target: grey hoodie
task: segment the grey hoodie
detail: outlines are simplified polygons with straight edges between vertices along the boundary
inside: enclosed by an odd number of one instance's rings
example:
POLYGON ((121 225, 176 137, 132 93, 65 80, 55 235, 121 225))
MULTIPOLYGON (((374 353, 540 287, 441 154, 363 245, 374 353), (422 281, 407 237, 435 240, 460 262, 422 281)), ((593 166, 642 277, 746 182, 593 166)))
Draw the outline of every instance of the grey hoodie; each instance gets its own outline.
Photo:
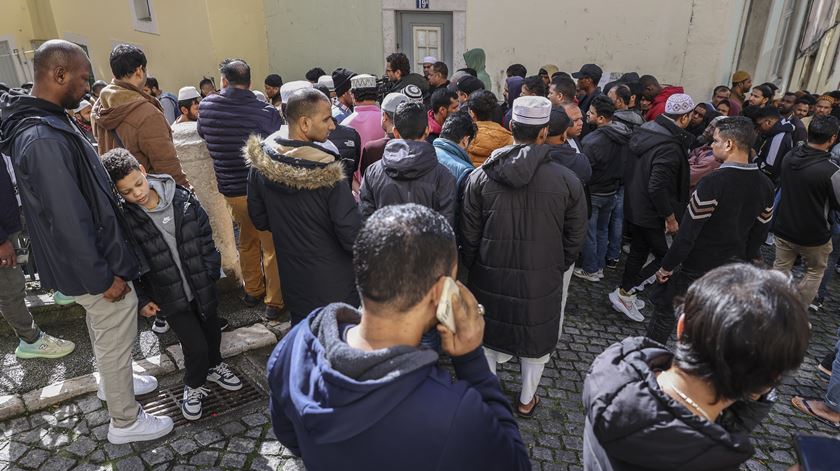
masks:
POLYGON ((168 175, 163 174, 159 175, 148 174, 147 178, 150 188, 156 192, 160 199, 157 207, 151 210, 141 206, 151 219, 162 236, 172 254, 172 258, 178 268, 188 301, 192 301, 194 297, 186 277, 183 270, 177 244, 175 218, 172 203, 176 188, 176 184, 174 179, 168 175))

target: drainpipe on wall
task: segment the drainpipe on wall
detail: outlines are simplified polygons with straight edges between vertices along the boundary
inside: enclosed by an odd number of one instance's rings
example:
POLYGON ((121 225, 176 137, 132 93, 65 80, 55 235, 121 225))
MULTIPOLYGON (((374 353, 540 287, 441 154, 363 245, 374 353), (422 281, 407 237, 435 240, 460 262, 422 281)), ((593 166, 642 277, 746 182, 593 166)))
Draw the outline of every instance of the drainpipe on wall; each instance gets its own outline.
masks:
POLYGON ((780 90, 786 90, 790 87, 794 68, 799 57, 799 48, 805 32, 804 25, 813 2, 803 2, 798 5, 799 10, 796 13, 795 26, 796 30, 793 36, 797 39, 791 52, 789 52, 786 60, 782 83, 780 85, 780 90))

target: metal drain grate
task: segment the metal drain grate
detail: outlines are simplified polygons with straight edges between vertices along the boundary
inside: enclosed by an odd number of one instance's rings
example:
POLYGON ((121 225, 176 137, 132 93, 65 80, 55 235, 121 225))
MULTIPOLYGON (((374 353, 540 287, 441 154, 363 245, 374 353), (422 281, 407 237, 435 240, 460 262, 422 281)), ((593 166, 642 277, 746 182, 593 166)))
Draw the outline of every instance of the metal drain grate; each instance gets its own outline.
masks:
MULTIPOLYGON (((263 394, 259 391, 245 378, 240 376, 244 387, 237 391, 228 391, 213 383, 208 382, 205 386, 211 391, 203 402, 203 412, 202 417, 199 421, 209 417, 215 417, 231 411, 238 407, 260 400, 264 400, 263 394)), ((138 400, 146 412, 153 415, 167 415, 172 418, 176 426, 198 421, 189 421, 184 418, 180 408, 183 396, 183 383, 167 388, 158 390, 147 395, 139 397, 138 400)))

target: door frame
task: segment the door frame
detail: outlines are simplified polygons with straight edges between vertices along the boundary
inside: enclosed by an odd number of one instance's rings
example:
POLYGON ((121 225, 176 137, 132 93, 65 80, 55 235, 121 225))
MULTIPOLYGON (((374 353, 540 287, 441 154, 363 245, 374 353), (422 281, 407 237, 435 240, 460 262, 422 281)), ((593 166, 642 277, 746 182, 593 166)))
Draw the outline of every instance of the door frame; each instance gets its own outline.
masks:
MULTIPOLYGON (((382 18, 384 51, 386 56, 396 51, 398 26, 397 25, 398 17, 397 12, 452 12, 452 46, 453 64, 447 64, 452 72, 466 66, 462 55, 466 50, 466 22, 467 0, 433 0, 430 9, 416 9, 416 0, 382 0, 382 18)), ((383 69, 385 64, 385 56, 383 59, 383 69)))
MULTIPOLYGON (((422 58, 413 57, 414 50, 414 44, 408 45, 402 40, 405 36, 406 32, 403 27, 403 21, 408 14, 410 18, 419 18, 424 17, 426 13, 433 15, 443 15, 446 19, 444 20, 439 39, 439 53, 436 55, 438 60, 451 64, 454 59, 454 50, 452 46, 452 17, 451 12, 416 10, 410 11, 398 11, 395 18, 396 24, 396 36, 400 46, 399 50, 408 56, 412 71, 419 73, 418 69, 423 66, 417 64, 417 60, 422 58), (448 26, 449 31, 445 30, 448 26)), ((429 23, 436 23, 433 20, 429 23)))

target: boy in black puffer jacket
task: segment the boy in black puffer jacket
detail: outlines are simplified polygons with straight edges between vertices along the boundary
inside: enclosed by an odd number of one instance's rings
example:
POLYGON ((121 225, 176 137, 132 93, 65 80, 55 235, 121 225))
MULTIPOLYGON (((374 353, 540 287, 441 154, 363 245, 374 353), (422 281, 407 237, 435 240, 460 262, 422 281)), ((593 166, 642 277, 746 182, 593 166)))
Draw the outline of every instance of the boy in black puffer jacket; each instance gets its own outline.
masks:
POLYGON ((157 315, 166 319, 180 340, 183 350, 186 370, 182 413, 187 420, 196 420, 202 416, 202 402, 209 392, 205 385, 207 381, 215 382, 225 389, 233 391, 242 388, 241 380, 221 360, 220 348, 221 334, 217 315, 218 299, 215 283, 220 277, 221 257, 214 244, 208 216, 192 193, 180 186, 168 175, 148 175, 142 165, 125 149, 116 148, 103 155, 102 162, 120 194, 127 204, 123 208, 126 220, 132 235, 142 250, 150 268, 135 285, 138 291, 140 314, 146 317, 157 315))

